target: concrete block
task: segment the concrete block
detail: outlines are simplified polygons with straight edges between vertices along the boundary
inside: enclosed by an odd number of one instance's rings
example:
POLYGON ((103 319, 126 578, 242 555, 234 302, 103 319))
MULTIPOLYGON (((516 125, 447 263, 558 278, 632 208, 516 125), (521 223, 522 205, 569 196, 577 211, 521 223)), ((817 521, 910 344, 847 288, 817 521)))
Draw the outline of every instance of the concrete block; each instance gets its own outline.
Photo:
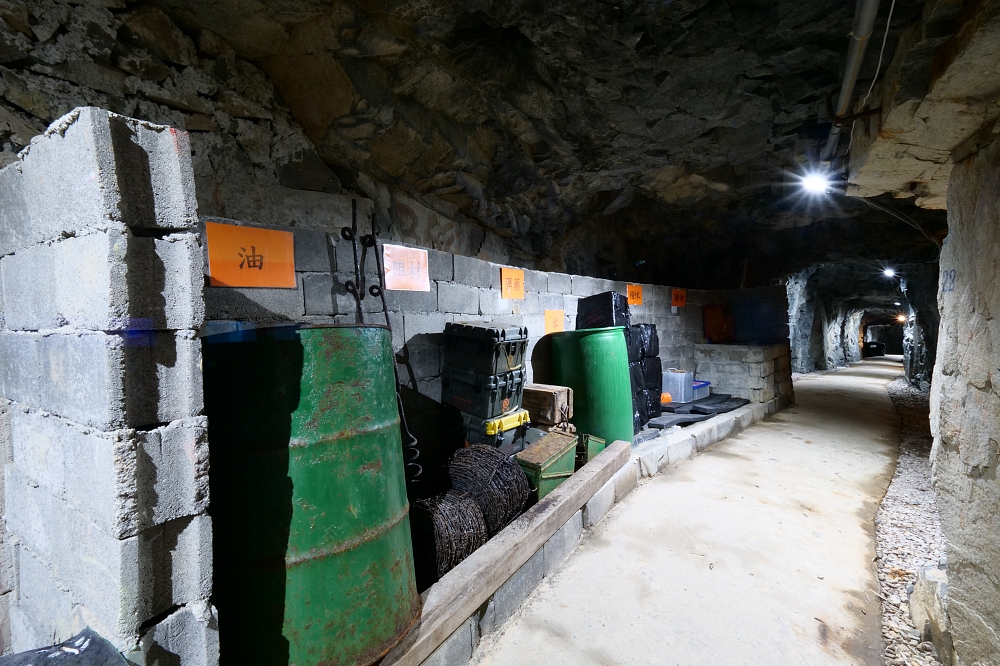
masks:
POLYGON ((578 311, 578 302, 581 297, 574 295, 565 295, 563 299, 564 311, 567 316, 576 316, 578 311))
POLYGON ((694 439, 694 448, 698 451, 704 451, 713 444, 718 441, 716 425, 713 421, 707 421, 706 422, 698 423, 688 427, 694 439))
POLYGON ((585 276, 572 275, 572 286, 571 291, 572 295, 580 297, 587 297, 599 293, 595 279, 585 276))
POLYGON ((187 132, 164 126, 91 109, 96 119, 106 114, 113 146, 117 180, 121 194, 122 218, 129 227, 154 227, 164 229, 190 229, 198 226, 197 205, 190 142, 187 132))
MULTIPOLYGON (((120 539, 168 522, 203 513, 207 510, 209 499, 209 451, 207 434, 208 422, 204 416, 176 421, 153 430, 139 432, 134 485, 136 511, 132 521, 119 519, 118 524, 132 524, 128 531, 122 530, 115 535, 120 539)), ((127 486, 117 489, 120 496, 131 489, 127 486)), ((71 504, 77 505, 71 493, 67 498, 71 504)))
POLYGON ((125 406, 124 383, 125 356, 124 341, 120 336, 101 333, 38 334, 3 331, 0 337, 0 394, 11 399, 102 430, 113 430, 124 426, 125 406))
POLYGON ((584 506, 582 512, 583 525, 584 529, 590 529, 600 521, 611 509, 615 502, 615 479, 611 478, 601 488, 584 506))
POLYGON ((492 601, 494 608, 494 626, 499 627, 512 617, 532 592, 541 582, 545 573, 544 547, 536 552, 494 594, 492 601))
POLYGON ((75 603, 84 605, 93 616, 89 622, 100 631, 124 636, 136 633, 141 624, 173 606, 207 598, 211 593, 211 520, 205 515, 169 522, 122 541, 104 532, 65 502, 54 497, 30 481, 13 466, 6 466, 5 499, 8 509, 8 530, 58 571, 60 580, 71 592, 75 603))
POLYGON ((172 234, 159 238, 129 236, 127 253, 130 327, 146 329, 198 329, 205 321, 204 270, 204 253, 199 234, 194 232, 172 234))
POLYGON ((127 424, 132 427, 142 427, 197 416, 202 412, 203 404, 201 343, 192 331, 134 331, 123 334, 125 366, 125 400, 127 407, 127 424))
POLYGON ((665 461, 667 457, 667 441, 662 436, 655 439, 644 443, 638 448, 633 451, 633 458, 638 466, 639 470, 639 474, 641 478, 648 478, 657 474, 661 467, 665 465, 665 461))
POLYGON ((562 310, 566 311, 566 301, 569 300, 560 294, 543 293, 538 295, 538 310, 543 315, 545 310, 562 310))
POLYGON ((117 330, 129 327, 129 292, 126 280, 126 234, 112 228, 22 249, 0 260, 0 279, 3 285, 6 329, 15 330, 52 329, 67 326, 92 330, 117 330))
POLYGON ((614 475, 613 479, 615 486, 615 503, 620 502, 633 490, 637 487, 639 472, 637 461, 631 460, 614 475))
POLYGON ((124 654, 133 663, 156 664, 177 664, 181 666, 193 665, 217 666, 219 658, 219 630, 217 610, 206 601, 196 601, 175 611, 146 631, 139 640, 139 650, 124 654))
POLYGON ((716 417, 716 433, 717 441, 723 440, 731 436, 736 434, 742 430, 739 421, 731 411, 730 413, 722 414, 716 417))
POLYGON ((689 434, 683 434, 683 435, 669 442, 668 446, 667 465, 672 465, 691 457, 695 450, 695 438, 689 434))
MULTIPOLYGON (((492 289, 483 289, 479 291, 479 310, 482 315, 510 315, 516 309, 524 313, 524 304, 529 301, 513 301, 509 299, 504 299, 500 297, 500 291, 492 289)), ((526 299, 534 295, 537 304, 537 295, 530 294, 526 296, 526 299)))
POLYGON ((71 595, 57 579, 50 565, 39 560, 38 556, 20 544, 16 549, 16 557, 19 583, 14 603, 21 617, 17 625, 11 627, 13 643, 21 650, 43 647, 67 640, 85 627, 81 613, 77 612, 71 595), (43 644, 31 643, 35 640, 45 640, 43 644))
MULTIPOLYGON (((407 353, 409 364, 418 380, 425 380, 440 376, 442 371, 443 348, 443 336, 437 335, 433 336, 427 335, 409 341, 407 345, 407 353)), ((400 365, 400 377, 409 377, 408 372, 400 365)))
POLYGON ((409 340, 418 335, 437 334, 443 334, 447 322, 455 321, 454 315, 434 312, 430 313, 421 313, 405 312, 403 315, 403 328, 405 340, 409 340))
POLYGON ((472 287, 489 288, 493 285, 494 281, 499 282, 499 268, 489 262, 456 254, 454 258, 454 282, 458 284, 472 287), (494 270, 498 274, 493 277, 494 270))
POLYGON ((554 574, 564 561, 577 546, 582 538, 583 528, 582 508, 574 514, 543 546, 544 570, 544 576, 548 577, 554 574))
POLYGON ((41 646, 53 644, 35 627, 35 622, 31 619, 14 603, 9 603, 9 617, 11 640, 10 645, 10 651, 15 653, 26 652, 41 646))
POLYGON ((572 276, 560 273, 548 273, 547 291, 560 294, 572 294, 572 276))
POLYGON ((429 279, 432 281, 439 281, 450 282, 454 280, 454 259, 451 253, 428 249, 428 263, 429 279))
POLYGON ((461 284, 449 283, 439 283, 438 292, 438 311, 442 312, 462 314, 479 314, 479 289, 461 284))
POLYGON ((405 344, 404 325, 404 314, 401 312, 388 312, 388 324, 391 328, 392 332, 392 343, 394 351, 398 351, 405 344))
POLYGON ((334 275, 322 273, 312 273, 301 275, 304 307, 304 315, 332 315, 337 314, 334 302, 334 275))
POLYGON ((544 292, 548 291, 548 274, 543 272, 529 269, 525 269, 524 282, 524 288, 526 292, 544 292))
POLYGON ((304 315, 305 311, 302 276, 298 275, 296 289, 205 287, 204 294, 206 318, 210 320, 243 320, 261 323, 268 322, 295 321, 304 315))
MULTIPOLYGON (((438 310, 438 283, 431 281, 430 290, 426 292, 412 291, 403 291, 387 290, 385 293, 388 310, 401 311, 432 312, 438 310)), ((376 303, 380 300, 374 299, 376 303)), ((369 294, 368 298, 372 298, 369 294)))
POLYGON ((56 120, 44 134, 35 138, 16 163, 8 166, 4 171, 18 171, 6 175, 4 188, 12 196, 10 206, 4 201, 6 211, 0 219, 0 256, 44 241, 74 234, 88 228, 105 229, 116 225, 122 231, 121 197, 116 176, 116 164, 112 148, 108 111, 85 106, 56 120))
POLYGON ((766 406, 760 403, 755 403, 757 404, 752 404, 753 412, 753 420, 755 423, 764 420, 768 414, 766 408, 766 406))
POLYGON ((422 666, 462 666, 470 662, 474 650, 479 641, 479 630, 477 618, 472 617, 465 622, 448 637, 427 659, 422 662, 422 666))
POLYGON ((308 272, 333 273, 337 271, 335 245, 329 239, 327 232, 321 230, 295 229, 293 233, 294 241, 294 263, 296 272, 308 272))
MULTIPOLYGON (((336 272, 349 276, 349 279, 354 279, 354 269, 355 265, 353 244, 349 241, 344 240, 339 234, 335 237, 330 235, 330 242, 334 243, 334 251, 336 272)), ((374 257, 370 256, 373 250, 369 249, 369 255, 364 267, 364 273, 366 277, 374 278, 378 278, 377 266, 374 257)), ((360 263, 362 256, 362 249, 359 239, 358 252, 358 260, 360 263)))

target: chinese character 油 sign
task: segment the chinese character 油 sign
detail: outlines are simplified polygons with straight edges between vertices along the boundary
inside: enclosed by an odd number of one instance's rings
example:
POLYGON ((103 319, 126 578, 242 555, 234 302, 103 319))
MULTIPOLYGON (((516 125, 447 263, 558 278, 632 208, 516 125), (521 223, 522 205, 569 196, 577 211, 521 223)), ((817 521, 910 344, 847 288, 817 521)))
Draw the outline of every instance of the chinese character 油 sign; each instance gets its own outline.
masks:
POLYGON ((565 321, 564 310, 545 310, 544 314, 545 322, 545 333, 546 335, 557 332, 561 332, 565 330, 565 321))
POLYGON ((641 285, 629 284, 627 286, 627 301, 630 306, 634 305, 638 306, 643 304, 643 291, 641 285))
POLYGON ((518 300, 524 300, 524 271, 519 269, 507 268, 501 267, 501 297, 505 299, 518 300))
POLYGON ((430 291, 428 263, 428 254, 426 249, 413 248, 386 244, 383 247, 383 267, 385 278, 386 289, 404 291, 430 291))
POLYGON ((686 306, 686 289, 678 289, 674 288, 676 289, 672 289, 671 307, 682 307, 686 306))
POLYGON ((294 235, 288 232, 212 222, 206 222, 206 229, 210 285, 217 287, 248 287, 293 288, 297 287, 294 264, 294 235))

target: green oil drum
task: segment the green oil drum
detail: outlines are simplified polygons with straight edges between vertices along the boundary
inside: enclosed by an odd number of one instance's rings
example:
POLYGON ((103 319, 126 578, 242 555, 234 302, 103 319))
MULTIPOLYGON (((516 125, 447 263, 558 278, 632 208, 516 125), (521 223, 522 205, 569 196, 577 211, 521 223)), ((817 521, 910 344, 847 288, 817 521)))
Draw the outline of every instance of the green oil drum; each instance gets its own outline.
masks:
POLYGON ((284 327, 204 338, 205 400, 209 424, 211 514, 213 523, 214 595, 220 623, 220 662, 285 666, 368 665, 380 659, 415 623, 421 605, 415 582, 390 334, 384 326, 329 326, 325 327, 284 327))
POLYGON ((620 440, 631 442, 633 437, 632 399, 627 350, 623 329, 619 327, 560 332, 552 334, 552 368, 555 385, 570 386, 574 392, 574 415, 571 421, 577 428, 577 432, 595 435, 609 442, 620 440))

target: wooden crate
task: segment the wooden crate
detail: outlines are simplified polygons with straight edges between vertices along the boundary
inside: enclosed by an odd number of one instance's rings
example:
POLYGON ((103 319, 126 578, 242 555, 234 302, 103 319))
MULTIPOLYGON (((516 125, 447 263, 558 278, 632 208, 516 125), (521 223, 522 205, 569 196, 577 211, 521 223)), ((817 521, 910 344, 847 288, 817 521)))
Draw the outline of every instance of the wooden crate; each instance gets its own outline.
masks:
POLYGON ((533 423, 541 425, 555 425, 566 421, 573 416, 573 390, 568 387, 544 384, 525 384, 521 406, 528 411, 533 423))

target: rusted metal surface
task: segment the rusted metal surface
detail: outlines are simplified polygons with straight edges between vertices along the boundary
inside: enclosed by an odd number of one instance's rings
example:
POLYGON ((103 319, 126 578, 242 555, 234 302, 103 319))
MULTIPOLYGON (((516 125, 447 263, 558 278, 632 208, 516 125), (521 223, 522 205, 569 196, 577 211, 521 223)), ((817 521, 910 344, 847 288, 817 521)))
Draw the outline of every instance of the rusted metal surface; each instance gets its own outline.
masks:
POLYGON ((303 327, 274 340, 260 332, 255 342, 220 345, 248 350, 214 350, 206 343, 206 404, 209 408, 210 446, 219 446, 219 472, 213 447, 213 517, 216 521, 216 578, 223 587, 219 595, 222 662, 305 666, 363 665, 375 662, 389 650, 417 619, 420 603, 415 584, 390 335, 385 326, 346 327, 303 327), (237 376, 228 382, 233 395, 211 399, 208 392, 220 389, 219 373, 237 376), (256 385, 245 368, 254 367, 267 378, 256 385), (259 429, 235 422, 237 418, 272 426, 259 429))

